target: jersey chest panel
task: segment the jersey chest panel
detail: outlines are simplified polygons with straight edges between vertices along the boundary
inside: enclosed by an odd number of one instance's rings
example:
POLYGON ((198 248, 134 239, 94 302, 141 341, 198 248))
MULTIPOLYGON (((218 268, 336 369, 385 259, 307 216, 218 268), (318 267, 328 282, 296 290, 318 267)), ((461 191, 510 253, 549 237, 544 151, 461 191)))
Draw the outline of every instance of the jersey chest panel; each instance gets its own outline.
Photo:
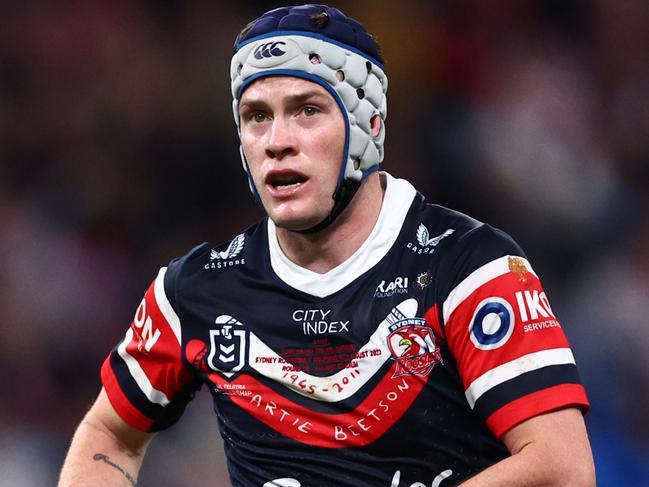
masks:
POLYGON ((304 485, 320 485, 316 479, 325 478, 335 465, 375 464, 370 468, 351 477, 348 484, 339 478, 337 485, 392 485, 397 471, 405 486, 417 481, 431 482, 440 472, 452 472, 458 479, 470 475, 483 463, 481 446, 457 459, 447 453, 449 444, 466 442, 466 434, 475 437, 478 430, 488 443, 489 434, 466 405, 450 356, 423 316, 434 304, 431 256, 411 251, 405 242, 398 242, 390 253, 376 266, 333 295, 321 299, 295 290, 262 267, 257 273, 249 269, 239 272, 205 269, 208 274, 183 315, 185 357, 192 368, 203 377, 214 397, 215 409, 226 444, 233 478, 265 480, 288 474, 278 467, 286 456, 305 458, 305 471, 298 476, 304 485), (255 459, 259 450, 264 452, 263 464, 255 459))
POLYGON ((221 245, 202 244, 162 269, 147 291, 124 338, 102 365, 102 383, 121 417, 142 431, 157 431, 175 422, 199 385, 204 383, 212 393, 234 487, 369 486, 452 486, 509 455, 497 437, 529 418, 563 407, 589 407, 569 345, 553 313, 539 279, 519 246, 506 233, 441 206, 428 205, 411 191, 390 193, 390 185, 374 232, 353 257, 322 277, 296 267, 282 253, 271 225, 261 222, 221 245))

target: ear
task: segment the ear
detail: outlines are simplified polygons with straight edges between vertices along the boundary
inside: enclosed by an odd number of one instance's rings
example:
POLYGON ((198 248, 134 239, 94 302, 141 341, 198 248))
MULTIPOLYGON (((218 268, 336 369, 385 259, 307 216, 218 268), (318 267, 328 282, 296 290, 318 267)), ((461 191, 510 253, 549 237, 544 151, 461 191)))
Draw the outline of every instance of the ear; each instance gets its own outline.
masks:
POLYGON ((374 138, 378 136, 380 132, 381 128, 382 121, 381 117, 377 114, 375 114, 371 119, 370 124, 371 132, 371 136, 374 138))

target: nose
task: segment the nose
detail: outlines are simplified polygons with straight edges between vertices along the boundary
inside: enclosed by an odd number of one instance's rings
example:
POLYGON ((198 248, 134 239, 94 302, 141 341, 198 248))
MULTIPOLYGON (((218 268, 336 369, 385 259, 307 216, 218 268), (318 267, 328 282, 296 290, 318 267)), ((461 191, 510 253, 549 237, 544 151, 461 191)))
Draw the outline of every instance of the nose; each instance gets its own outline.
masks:
POLYGON ((281 160, 288 156, 298 154, 296 136, 290 126, 290 122, 281 117, 277 117, 273 119, 269 132, 265 149, 267 157, 281 160))

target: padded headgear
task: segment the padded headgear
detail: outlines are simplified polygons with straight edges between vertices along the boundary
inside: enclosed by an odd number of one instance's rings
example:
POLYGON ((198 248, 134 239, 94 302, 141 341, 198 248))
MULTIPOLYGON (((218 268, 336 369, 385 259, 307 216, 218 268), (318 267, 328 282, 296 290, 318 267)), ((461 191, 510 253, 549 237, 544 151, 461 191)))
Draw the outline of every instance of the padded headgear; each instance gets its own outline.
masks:
MULTIPOLYGON (((261 77, 276 75, 294 76, 318 83, 330 93, 337 103, 345 120, 345 141, 339 181, 333 197, 336 203, 329 218, 309 231, 314 231, 326 227, 347 205, 366 176, 377 170, 384 154, 385 122, 387 111, 386 93, 388 82, 383 70, 383 61, 377 44, 360 23, 346 16, 337 9, 321 5, 305 5, 294 7, 283 7, 265 13, 253 23, 251 28, 236 39, 231 66, 231 86, 233 98, 233 113, 237 127, 240 131, 239 101, 246 87, 261 77), (371 122, 376 115, 382 120, 379 134, 373 138, 371 134, 371 122), (314 17, 319 15, 320 20, 317 24, 314 17)), ((244 153, 241 148, 242 161, 253 193, 259 200, 244 153)))

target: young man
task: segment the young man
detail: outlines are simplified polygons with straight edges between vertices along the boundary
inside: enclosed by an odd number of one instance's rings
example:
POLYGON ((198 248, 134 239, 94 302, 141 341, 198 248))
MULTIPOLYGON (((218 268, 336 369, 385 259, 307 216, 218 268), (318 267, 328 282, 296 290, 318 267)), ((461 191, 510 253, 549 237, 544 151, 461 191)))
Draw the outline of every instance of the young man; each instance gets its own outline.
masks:
POLYGON ((331 7, 311 5, 273 10, 260 17, 237 37, 231 71, 234 113, 241 140, 242 158, 252 192, 269 216, 222 246, 201 245, 162 268, 141 302, 125 338, 108 357, 102 369, 103 390, 76 432, 58 485, 133 485, 152 434, 176 422, 195 391, 205 384, 212 394, 234 486, 367 486, 594 485, 594 467, 581 412, 589 407, 570 349, 538 279, 520 248, 505 233, 451 210, 427 204, 409 183, 377 171, 383 152, 387 81, 378 47, 360 24, 331 7))

